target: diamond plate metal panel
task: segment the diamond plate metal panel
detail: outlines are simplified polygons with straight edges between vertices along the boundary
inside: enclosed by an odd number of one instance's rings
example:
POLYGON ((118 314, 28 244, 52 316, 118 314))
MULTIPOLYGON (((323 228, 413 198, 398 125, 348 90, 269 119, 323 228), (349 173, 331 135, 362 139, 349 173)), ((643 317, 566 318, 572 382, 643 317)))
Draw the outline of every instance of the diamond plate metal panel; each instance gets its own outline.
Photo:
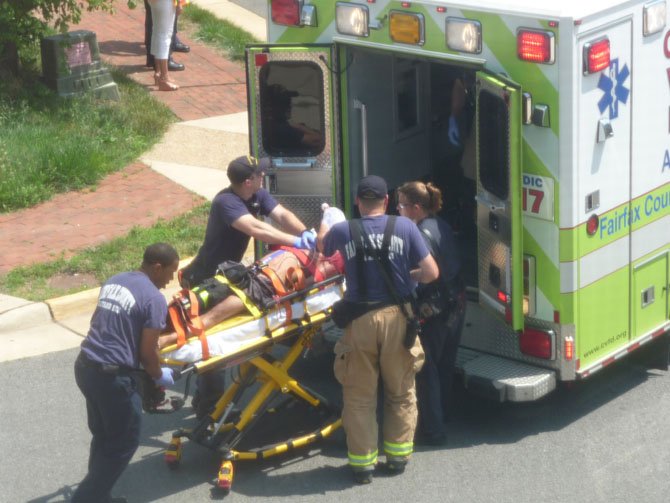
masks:
POLYGON ((309 228, 318 229, 322 214, 321 209, 321 205, 325 202, 333 206, 332 198, 320 196, 305 196, 291 195, 289 196, 275 196, 278 202, 295 213, 298 218, 309 228))
POLYGON ((522 353, 519 348, 519 335, 504 321, 503 316, 473 302, 468 302, 466 317, 462 336, 461 345, 475 350, 546 368, 556 369, 560 371, 561 377, 569 378, 574 377, 574 362, 564 362, 561 326, 557 324, 531 318, 526 318, 526 324, 540 329, 553 330, 556 335, 556 357, 553 361, 528 356, 522 353))
POLYGON ((492 381, 496 388, 504 387, 506 399, 512 401, 531 401, 539 399, 555 389, 556 385, 555 373, 551 370, 544 369, 520 363, 489 355, 483 355, 469 361, 462 367, 466 378, 475 376, 492 381))

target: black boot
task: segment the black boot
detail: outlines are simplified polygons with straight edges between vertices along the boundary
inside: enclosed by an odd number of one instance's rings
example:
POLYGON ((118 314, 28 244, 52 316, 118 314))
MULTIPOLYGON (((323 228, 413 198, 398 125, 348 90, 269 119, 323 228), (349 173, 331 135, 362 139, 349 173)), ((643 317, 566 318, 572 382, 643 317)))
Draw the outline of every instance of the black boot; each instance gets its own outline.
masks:
POLYGON ((168 60, 168 70, 171 71, 183 71, 185 68, 184 64, 179 63, 173 60, 172 56, 170 56, 168 60))
POLYGON ((190 46, 189 46, 185 44, 175 36, 173 39, 173 43, 171 45, 171 51, 175 52, 179 52, 186 53, 190 52, 190 46))

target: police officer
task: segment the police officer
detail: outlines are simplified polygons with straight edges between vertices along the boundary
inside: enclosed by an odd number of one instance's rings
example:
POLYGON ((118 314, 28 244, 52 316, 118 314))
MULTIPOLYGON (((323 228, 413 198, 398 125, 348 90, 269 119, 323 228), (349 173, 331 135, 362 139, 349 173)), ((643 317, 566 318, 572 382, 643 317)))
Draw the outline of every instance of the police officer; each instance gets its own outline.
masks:
MULTIPOLYGON (((402 302, 411 296, 415 281, 430 282, 438 277, 438 268, 416 226, 407 218, 398 216, 389 236, 388 260, 389 277, 396 295, 391 292, 380 271, 381 262, 369 256, 361 257, 352 235, 352 222, 336 223, 323 239, 323 251, 327 256, 339 251, 344 258, 346 285, 345 300, 351 303, 358 316, 346 325, 343 337, 335 346, 334 372, 343 389, 343 426, 346 434, 349 464, 353 470, 354 480, 362 484, 371 482, 378 455, 378 429, 376 414, 378 378, 381 374, 384 389, 383 446, 387 462, 381 466, 392 474, 402 473, 413 450, 413 440, 417 416, 414 377, 423 360, 423 352, 418 340, 414 339, 410 348, 406 348, 407 321, 403 309, 408 309, 408 302, 402 308, 395 300, 396 296, 402 302)), ((382 250, 389 217, 385 214, 388 203, 387 184, 382 178, 373 175, 362 178, 358 185, 356 200, 361 216, 362 236, 374 250, 382 250)))
POLYGON ((448 223, 435 215, 442 207, 441 191, 431 183, 414 181, 406 183, 398 188, 398 212, 416 222, 440 270, 440 278, 427 285, 419 285, 417 289, 417 302, 423 322, 420 338, 426 357, 425 364, 416 378, 419 418, 419 434, 416 441, 429 445, 444 445, 447 439, 444 421, 451 412, 451 392, 454 368, 465 314, 465 288, 461 276, 461 260, 454 235, 448 223))
POLYGON ((142 402, 130 373, 142 366, 159 386, 174 384, 171 368, 160 367, 157 345, 158 337, 166 325, 167 303, 160 291, 171 281, 178 267, 179 258, 175 249, 166 243, 157 243, 146 247, 140 270, 116 274, 102 286, 87 336, 81 344, 81 350, 74 366, 76 382, 86 400, 88 423, 92 436, 87 475, 79 485, 72 498, 75 503, 126 501, 122 498, 112 498, 110 494, 113 486, 127 466, 139 444, 142 402))

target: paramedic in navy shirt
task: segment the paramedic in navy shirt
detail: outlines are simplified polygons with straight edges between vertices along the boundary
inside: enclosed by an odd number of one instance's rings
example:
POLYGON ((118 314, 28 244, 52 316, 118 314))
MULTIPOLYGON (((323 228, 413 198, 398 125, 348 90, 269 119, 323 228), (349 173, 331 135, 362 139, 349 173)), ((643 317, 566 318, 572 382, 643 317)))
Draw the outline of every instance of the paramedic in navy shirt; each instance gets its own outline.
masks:
MULTIPOLYGON (((315 247, 316 235, 311 231, 290 211, 278 203, 262 185, 264 173, 269 169, 271 164, 269 158, 257 159, 251 156, 241 156, 230 162, 226 172, 231 185, 217 194, 213 200, 207 225, 204 242, 193 261, 178 273, 181 287, 192 288, 215 275, 219 264, 225 261, 241 262, 252 237, 265 243, 291 246, 306 249, 315 247), (259 219, 258 215, 269 216, 283 231, 259 219)), ((198 419, 208 413, 224 391, 225 387, 223 371, 206 373, 197 377, 197 389, 192 401, 198 419)))
POLYGON ((179 264, 178 254, 172 246, 164 243, 157 243, 146 247, 140 270, 116 274, 102 286, 87 336, 81 344, 81 351, 74 365, 76 382, 86 400, 88 423, 92 436, 87 475, 77 488, 71 501, 77 503, 126 501, 122 498, 111 498, 111 489, 127 466, 139 444, 142 406, 141 399, 130 372, 142 366, 159 386, 174 384, 172 369, 160 366, 157 343, 159 335, 166 327, 167 303, 160 291, 172 280, 179 264))
POLYGON ((262 185, 263 175, 270 167, 270 158, 257 159, 250 156, 242 156, 230 162, 227 173, 231 185, 217 194, 212 203, 206 230, 204 242, 192 263, 181 271, 180 280, 183 287, 192 288, 204 280, 215 275, 218 265, 227 260, 241 262, 251 237, 268 244, 286 245, 304 249, 315 247, 316 236, 314 232, 307 230, 305 225, 290 211, 277 202, 262 185), (257 218, 258 215, 269 216, 279 226, 281 230, 257 218))

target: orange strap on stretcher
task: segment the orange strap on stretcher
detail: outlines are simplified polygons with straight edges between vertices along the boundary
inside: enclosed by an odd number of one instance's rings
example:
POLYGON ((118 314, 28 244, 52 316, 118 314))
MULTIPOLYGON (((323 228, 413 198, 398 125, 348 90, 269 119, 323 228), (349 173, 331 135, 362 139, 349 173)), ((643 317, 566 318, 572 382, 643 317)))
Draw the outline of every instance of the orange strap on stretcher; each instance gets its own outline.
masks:
MULTIPOLYGON (((277 298, 280 298, 292 292, 288 290, 284 284, 274 270, 269 267, 263 267, 260 271, 268 278, 269 278, 275 290, 277 298)), ((283 304, 286 310, 286 314, 288 319, 292 319, 292 310, 290 302, 285 302, 287 303, 283 304)))
POLYGON ((168 312, 174 328, 177 334, 177 348, 182 347, 186 342, 188 332, 194 336, 198 336, 202 346, 202 351, 203 359, 206 360, 210 357, 204 326, 199 315, 199 304, 195 293, 190 290, 183 290, 174 297, 175 301, 168 307, 168 312), (178 298, 184 295, 188 292, 190 307, 188 312, 185 311, 184 307, 178 298))

